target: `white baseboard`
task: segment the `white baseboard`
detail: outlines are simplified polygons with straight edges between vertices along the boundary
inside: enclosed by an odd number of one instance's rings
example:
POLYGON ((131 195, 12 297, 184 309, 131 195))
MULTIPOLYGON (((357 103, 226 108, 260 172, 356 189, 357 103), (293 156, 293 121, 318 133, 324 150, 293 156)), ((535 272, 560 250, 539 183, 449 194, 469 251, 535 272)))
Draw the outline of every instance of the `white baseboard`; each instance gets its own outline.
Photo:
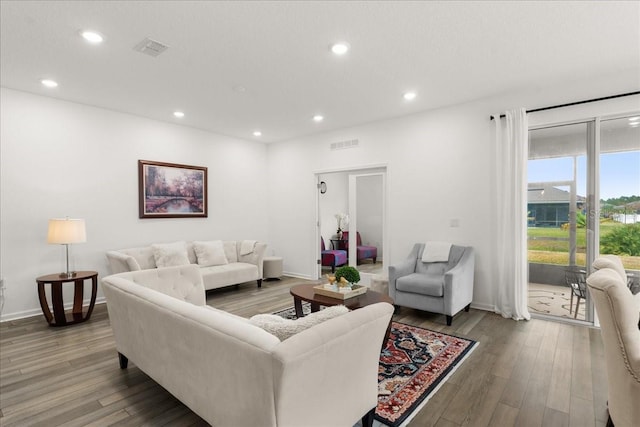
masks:
POLYGON ((283 275, 285 276, 297 278, 301 279, 312 280, 317 280, 316 278, 312 277, 309 275, 304 275, 296 273, 291 272, 283 271, 283 275))
MULTIPOLYGON (((7 321, 15 320, 37 316, 44 316, 42 311, 39 307, 38 309, 25 310, 20 312, 10 313, 0 316, 0 323, 7 321)), ((96 304, 106 303, 105 297, 96 298, 96 304)), ((65 310, 70 310, 73 306, 73 302, 65 303, 65 310)), ((88 306, 90 301, 89 300, 84 301, 84 305, 88 306)), ((52 308, 50 305, 50 311, 52 308)))

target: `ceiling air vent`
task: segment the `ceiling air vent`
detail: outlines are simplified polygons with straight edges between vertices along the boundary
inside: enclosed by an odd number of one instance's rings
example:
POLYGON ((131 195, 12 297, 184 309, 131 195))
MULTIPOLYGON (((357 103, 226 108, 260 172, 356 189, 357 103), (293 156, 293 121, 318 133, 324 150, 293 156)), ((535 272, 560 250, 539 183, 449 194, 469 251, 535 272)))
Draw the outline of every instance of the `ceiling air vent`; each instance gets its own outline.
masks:
POLYGON ((330 145, 330 149, 332 150, 336 150, 352 148, 356 148, 359 144, 359 140, 357 139, 352 139, 354 140, 349 140, 332 143, 330 145))
POLYGON ((151 56, 156 57, 169 48, 168 46, 160 42, 153 40, 149 38, 146 38, 143 40, 134 47, 134 50, 151 56))

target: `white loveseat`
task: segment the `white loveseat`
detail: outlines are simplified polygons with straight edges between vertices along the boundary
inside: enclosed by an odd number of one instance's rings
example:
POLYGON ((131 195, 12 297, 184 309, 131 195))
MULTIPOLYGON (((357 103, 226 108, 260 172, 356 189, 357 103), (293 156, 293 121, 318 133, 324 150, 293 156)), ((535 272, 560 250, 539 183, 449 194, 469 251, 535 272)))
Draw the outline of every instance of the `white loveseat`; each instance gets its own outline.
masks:
POLYGON ((112 274, 158 268, 156 261, 158 247, 165 246, 171 247, 184 246, 186 257, 182 262, 199 265, 205 289, 208 290, 257 280, 257 286, 261 287, 263 275, 263 260, 267 245, 261 242, 239 241, 209 241, 207 242, 175 242, 167 244, 155 244, 147 246, 110 251, 106 253, 112 274), (213 242, 220 244, 220 249, 225 254, 213 260, 213 266, 211 261, 203 263, 196 254, 195 246, 199 244, 202 248, 213 242), (154 249, 157 250, 154 257, 154 249))
POLYGON ((371 425, 377 400, 377 376, 381 344, 394 309, 388 303, 378 303, 347 313, 311 327, 283 341, 241 317, 205 305, 205 294, 199 269, 193 265, 123 273, 102 278, 102 283, 121 367, 126 369, 128 359, 210 424, 217 427, 282 426, 353 426, 361 417, 365 425, 371 425))

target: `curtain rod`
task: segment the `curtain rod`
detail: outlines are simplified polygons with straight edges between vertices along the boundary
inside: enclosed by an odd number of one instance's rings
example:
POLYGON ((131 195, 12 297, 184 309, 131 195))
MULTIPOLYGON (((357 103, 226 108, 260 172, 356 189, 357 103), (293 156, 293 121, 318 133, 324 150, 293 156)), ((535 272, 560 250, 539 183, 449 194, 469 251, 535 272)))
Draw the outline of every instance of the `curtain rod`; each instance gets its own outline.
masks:
MULTIPOLYGON (((526 113, 530 113, 542 111, 559 108, 571 106, 588 103, 606 100, 622 97, 635 95, 639 95, 640 91, 626 93, 598 98, 568 103, 557 105, 539 108, 536 109, 526 110, 526 113)), ((499 118, 504 118, 506 114, 501 114, 499 118)), ((494 120, 494 115, 490 116, 490 120, 494 120)))

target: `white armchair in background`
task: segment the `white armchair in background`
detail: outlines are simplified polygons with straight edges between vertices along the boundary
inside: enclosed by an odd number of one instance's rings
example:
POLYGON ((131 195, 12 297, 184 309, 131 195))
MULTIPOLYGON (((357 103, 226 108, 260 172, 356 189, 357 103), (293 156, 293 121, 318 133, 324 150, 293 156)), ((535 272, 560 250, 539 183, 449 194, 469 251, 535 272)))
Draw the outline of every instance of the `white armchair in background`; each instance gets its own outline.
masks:
MULTIPOLYGON (((612 423, 617 427, 634 427, 640 425, 640 343, 639 312, 633 297, 626 283, 626 278, 620 264, 618 268, 603 267, 604 260, 596 261, 593 266, 600 269, 591 274, 587 279, 588 288, 594 302, 600 323, 605 355, 605 359, 608 382, 608 405, 610 421, 608 425, 612 423)), ((606 262, 616 262, 610 259, 606 262)))

